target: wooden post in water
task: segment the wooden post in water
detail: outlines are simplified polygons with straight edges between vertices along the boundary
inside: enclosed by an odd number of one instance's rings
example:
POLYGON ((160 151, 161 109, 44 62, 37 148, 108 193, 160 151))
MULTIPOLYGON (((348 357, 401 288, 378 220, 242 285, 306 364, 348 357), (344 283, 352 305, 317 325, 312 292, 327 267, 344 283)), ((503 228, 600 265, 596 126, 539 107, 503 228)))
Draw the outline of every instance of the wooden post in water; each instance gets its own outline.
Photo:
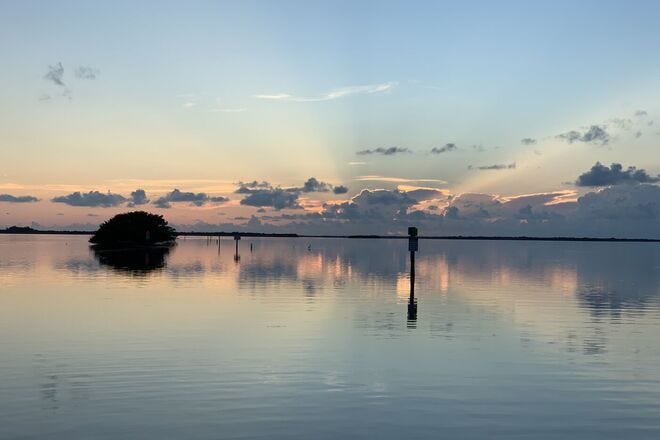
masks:
POLYGON ((239 241, 241 238, 240 234, 239 233, 235 233, 234 235, 235 245, 235 252, 234 259, 235 261, 239 261, 240 260, 239 249, 239 241))
POLYGON ((416 227, 409 227, 408 230, 409 239, 410 265, 410 294, 408 306, 408 315, 409 327, 414 327, 414 323, 417 318, 417 304, 415 298, 415 252, 418 251, 418 236, 417 238, 418 231, 416 227))

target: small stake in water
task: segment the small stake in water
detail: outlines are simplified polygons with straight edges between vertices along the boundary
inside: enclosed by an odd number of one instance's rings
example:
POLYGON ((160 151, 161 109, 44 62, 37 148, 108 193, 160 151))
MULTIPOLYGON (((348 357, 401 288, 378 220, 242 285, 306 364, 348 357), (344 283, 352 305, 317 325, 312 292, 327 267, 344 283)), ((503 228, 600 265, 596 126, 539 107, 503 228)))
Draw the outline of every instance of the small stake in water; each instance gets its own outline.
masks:
POLYGON ((235 246, 235 252, 234 259, 235 261, 239 261, 240 260, 239 249, 239 240, 241 239, 240 234, 236 233, 234 234, 235 246))

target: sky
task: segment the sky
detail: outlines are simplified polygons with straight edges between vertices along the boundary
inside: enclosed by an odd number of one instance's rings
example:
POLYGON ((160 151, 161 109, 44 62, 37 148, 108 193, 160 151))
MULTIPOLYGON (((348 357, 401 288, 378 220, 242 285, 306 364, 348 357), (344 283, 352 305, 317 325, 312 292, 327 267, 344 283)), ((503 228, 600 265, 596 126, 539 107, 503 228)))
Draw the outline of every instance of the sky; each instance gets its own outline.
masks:
POLYGON ((46 229, 92 229, 116 213, 139 208, 160 214, 181 230, 329 233, 401 233, 410 225, 418 225, 422 234, 660 237, 660 153, 660 57, 660 3, 654 1, 450 2, 191 1, 187 2, 49 2, 0 0, 0 158, 0 226, 25 225, 46 229))

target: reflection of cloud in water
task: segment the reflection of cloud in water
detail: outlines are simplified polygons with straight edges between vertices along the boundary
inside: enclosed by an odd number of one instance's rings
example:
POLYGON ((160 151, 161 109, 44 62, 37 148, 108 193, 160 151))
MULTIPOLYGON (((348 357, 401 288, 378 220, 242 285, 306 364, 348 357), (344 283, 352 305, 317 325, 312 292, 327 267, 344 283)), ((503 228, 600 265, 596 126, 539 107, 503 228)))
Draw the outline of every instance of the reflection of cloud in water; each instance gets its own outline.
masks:
POLYGON ((657 256, 656 245, 651 243, 634 244, 622 243, 614 244, 600 244, 603 249, 598 252, 592 252, 577 260, 577 269, 579 280, 576 294, 582 306, 589 309, 594 317, 609 316, 613 318, 620 318, 622 313, 628 311, 634 314, 641 313, 645 310, 647 302, 654 300, 660 293, 660 261, 657 256))
POLYGON ((238 283, 240 287, 245 287, 266 286, 270 284, 276 284, 285 281, 298 281, 298 275, 296 261, 285 257, 279 257, 272 255, 264 256, 247 261, 247 259, 242 260, 239 269, 238 283))
POLYGON ((184 278, 196 277, 204 274, 206 270, 202 262, 200 260, 189 263, 183 264, 177 264, 169 263, 165 270, 167 275, 175 279, 184 278))
MULTIPOLYGON (((423 241, 417 259, 417 295, 421 309, 418 320, 434 337, 449 338, 472 332, 473 316, 480 316, 481 321, 507 322, 509 326, 518 329, 521 345, 530 347, 546 344, 567 352, 600 355, 612 344, 612 330, 604 331, 601 324, 591 318, 644 315, 648 302, 658 297, 660 283, 657 251, 645 244, 603 243, 484 241, 423 241)), ((318 297, 319 290, 330 285, 341 288, 351 286, 350 292, 358 298, 378 300, 386 308, 396 301, 402 307, 409 295, 408 255, 405 240, 320 240, 280 240, 260 244, 252 255, 245 255, 239 267, 238 287, 264 292, 288 282, 299 286, 305 296, 311 299, 318 297), (306 249, 309 241, 311 252, 306 249)), ((354 315, 354 323, 368 334, 385 334, 392 338, 402 334, 390 326, 398 324, 405 311, 369 316, 369 308, 354 315)))
MULTIPOLYGON (((420 255, 418 274, 422 291, 443 293, 448 289, 449 296, 442 300, 446 305, 461 300, 467 305, 479 307, 494 319, 510 320, 520 332, 521 344, 548 344, 575 353, 602 355, 613 343, 612 338, 622 338, 616 327, 606 328, 605 318, 619 320, 624 316, 630 319, 642 319, 647 310, 654 309, 660 290, 660 262, 657 249, 647 244, 607 243, 486 242, 437 242, 420 255)), ((441 321, 453 322, 459 326, 465 325, 444 312, 445 308, 436 303, 434 307, 428 308, 434 329, 443 329, 441 321)))
MULTIPOLYGON (((428 331, 431 336, 451 338, 475 332, 474 316, 484 323, 495 321, 517 330, 521 345, 547 344, 574 353, 602 354, 613 342, 613 328, 603 328, 609 319, 641 319, 657 300, 660 287, 660 264, 658 251, 653 244, 553 242, 531 242, 422 240, 417 258, 417 298, 419 302, 418 331, 428 331)), ((368 334, 384 333, 392 337, 402 334, 390 327, 404 325, 410 284, 406 240, 258 239, 243 240, 241 247, 242 260, 237 264, 232 262, 234 240, 222 240, 220 253, 216 244, 190 239, 178 246, 176 252, 157 264, 164 279, 197 281, 230 288, 235 283, 234 292, 265 296, 286 292, 289 300, 303 300, 310 303, 335 298, 339 305, 348 301, 379 304, 383 309, 377 317, 372 307, 358 308, 346 315, 368 334)), ((100 266, 79 256, 62 264, 74 273, 85 274, 100 266)), ((123 273, 134 274, 124 268, 123 273)))
POLYGON ((61 263, 56 265, 56 269, 69 271, 71 273, 77 275, 88 275, 93 274, 97 272, 102 269, 100 264, 98 260, 85 259, 77 258, 72 258, 61 263))
MULTIPOLYGON (((512 349, 538 362, 580 365, 585 368, 606 363, 622 371, 634 361, 637 365, 655 362, 653 320, 657 321, 660 283, 660 251, 655 244, 462 241, 421 241, 416 266, 416 296, 419 306, 415 330, 407 328, 409 281, 407 242, 403 240, 253 239, 241 241, 241 262, 233 263, 233 239, 209 245, 204 239, 179 240, 177 247, 147 269, 128 269, 123 255, 120 268, 106 263, 114 261, 90 252, 84 237, 76 245, 73 238, 59 239, 45 238, 41 248, 18 247, 16 253, 0 253, 0 265, 8 266, 21 259, 37 263, 39 279, 56 287, 69 273, 86 278, 80 285, 121 285, 122 278, 133 280, 132 284, 153 286, 158 304, 177 299, 198 313, 208 304, 229 304, 217 316, 227 313, 249 323, 277 327, 286 322, 287 330, 267 330, 266 337, 285 338, 304 330, 310 339, 323 332, 343 344, 372 344, 374 339, 401 339, 416 356, 440 347, 478 352, 485 356, 512 349), (150 278, 135 278, 135 273, 157 273, 150 278), (188 288, 184 298, 179 288, 188 288)), ((33 392, 49 405, 62 405, 62 398, 75 390, 74 378, 63 371, 50 368, 41 375, 43 387, 33 392)), ((0 272, 4 286, 12 269, 0 272)), ((14 278, 24 283, 27 276, 24 271, 14 278)))
POLYGON ((471 288, 471 296, 484 295, 484 300, 493 293, 487 287, 495 285, 521 291, 522 295, 531 288, 544 288, 553 293, 575 294, 581 305, 598 316, 604 312, 615 314, 626 309, 643 309, 646 303, 660 294, 660 262, 654 249, 647 244, 607 243, 474 242, 440 242, 434 248, 435 252, 421 253, 417 266, 417 278, 424 280, 423 284, 444 293, 450 286, 471 288))
POLYGON ((305 288, 308 292, 313 281, 315 291, 325 281, 329 281, 336 286, 344 285, 347 281, 355 277, 376 284, 396 282, 399 272, 407 270, 407 254, 404 241, 398 240, 346 240, 318 239, 312 240, 290 239, 259 243, 252 254, 243 252, 241 263, 238 267, 239 272, 238 283, 244 287, 264 287, 270 284, 279 284, 283 282, 298 282, 304 279, 307 285, 305 288), (311 243, 311 251, 306 248, 311 243))
POLYGON ((389 286, 396 282, 398 271, 392 271, 393 267, 406 272, 407 254, 404 241, 398 240, 370 240, 296 239, 276 240, 259 242, 252 253, 243 251, 240 264, 236 266, 238 271, 238 284, 240 288, 266 292, 268 287, 276 287, 286 283, 299 286, 305 297, 314 298, 327 284, 336 287, 344 286, 351 282, 364 283, 364 294, 370 291, 374 295, 381 295, 384 286, 389 286))

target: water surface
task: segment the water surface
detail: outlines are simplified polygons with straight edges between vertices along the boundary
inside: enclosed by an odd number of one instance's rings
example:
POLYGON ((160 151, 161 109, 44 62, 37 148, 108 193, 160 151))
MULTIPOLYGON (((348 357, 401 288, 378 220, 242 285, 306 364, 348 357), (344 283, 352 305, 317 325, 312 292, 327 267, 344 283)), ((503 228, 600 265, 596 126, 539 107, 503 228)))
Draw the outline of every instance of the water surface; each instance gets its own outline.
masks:
POLYGON ((240 261, 234 261, 234 240, 209 241, 205 238, 186 238, 168 253, 126 257, 94 254, 80 236, 0 236, 0 439, 56 439, 401 438, 480 438, 581 439, 660 438, 660 245, 652 243, 421 241, 416 266, 417 317, 409 315, 409 266, 406 242, 401 240, 287 239, 242 239, 240 261))

